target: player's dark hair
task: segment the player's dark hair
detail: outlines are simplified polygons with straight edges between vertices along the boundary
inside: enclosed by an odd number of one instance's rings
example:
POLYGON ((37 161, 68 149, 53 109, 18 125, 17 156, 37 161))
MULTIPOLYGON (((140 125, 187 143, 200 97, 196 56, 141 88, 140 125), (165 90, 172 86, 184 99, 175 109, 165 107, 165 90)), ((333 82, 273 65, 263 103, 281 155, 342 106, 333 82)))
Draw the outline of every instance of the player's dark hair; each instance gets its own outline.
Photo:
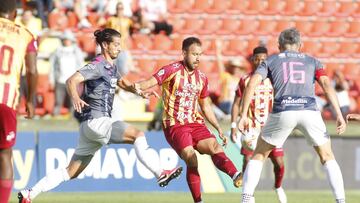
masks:
POLYGON ((5 13, 9 13, 15 10, 16 8, 16 0, 1 0, 0 3, 0 13, 7 14, 5 13))
POLYGON ((102 48, 102 44, 103 42, 110 43, 114 40, 113 39, 114 36, 121 37, 121 34, 117 31, 113 29, 109 28, 106 28, 102 30, 97 30, 94 32, 95 40, 96 38, 96 43, 100 45, 102 48))
POLYGON ((268 54, 268 51, 266 47, 262 46, 259 46, 253 49, 253 55, 260 54, 268 54))
POLYGON ((182 49, 183 51, 187 51, 192 44, 199 44, 197 45, 201 46, 201 42, 200 39, 199 39, 195 37, 189 37, 185 39, 184 39, 182 43, 182 49))
POLYGON ((299 31, 295 28, 288 28, 290 29, 286 29, 280 33, 278 40, 280 46, 282 47, 286 45, 287 44, 291 45, 296 44, 300 44, 301 40, 299 31))

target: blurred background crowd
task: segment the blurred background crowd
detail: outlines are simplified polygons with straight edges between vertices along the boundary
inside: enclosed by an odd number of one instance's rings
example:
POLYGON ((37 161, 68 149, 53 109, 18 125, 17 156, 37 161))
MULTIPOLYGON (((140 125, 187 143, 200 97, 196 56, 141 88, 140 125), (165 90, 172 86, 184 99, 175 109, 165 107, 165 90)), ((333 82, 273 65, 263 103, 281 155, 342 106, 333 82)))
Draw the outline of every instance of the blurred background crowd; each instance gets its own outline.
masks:
MULTIPOLYGON (((239 78, 250 71, 249 59, 253 48, 259 45, 266 46, 270 54, 278 51, 277 36, 284 28, 295 27, 301 32, 303 39, 302 52, 318 57, 324 65, 328 74, 332 78, 343 113, 360 112, 360 2, 351 0, 330 0, 324 1, 308 0, 109 0, 20 0, 16 22, 24 25, 36 36, 39 44, 38 70, 40 75, 37 89, 36 110, 37 117, 45 119, 66 119, 72 117, 71 101, 66 92, 65 80, 99 52, 92 34, 96 29, 108 27, 120 31, 123 41, 123 51, 115 61, 129 80, 135 81, 147 78, 159 68, 173 61, 181 59, 181 44, 183 39, 191 35, 198 36, 202 41, 204 51, 199 68, 209 77, 211 96, 218 119, 229 119, 230 110, 239 78)), ((130 121, 150 121, 155 118, 150 124, 149 129, 161 127, 154 121, 161 116, 161 103, 154 98, 145 100, 118 90, 115 100, 113 116, 130 121)), ((332 110, 328 105, 323 93, 316 87, 319 107, 322 111, 325 119, 332 119, 332 110)), ((25 101, 22 96, 18 111, 21 114, 25 113, 25 101)), ((24 93, 26 88, 24 83, 20 88, 24 93)))

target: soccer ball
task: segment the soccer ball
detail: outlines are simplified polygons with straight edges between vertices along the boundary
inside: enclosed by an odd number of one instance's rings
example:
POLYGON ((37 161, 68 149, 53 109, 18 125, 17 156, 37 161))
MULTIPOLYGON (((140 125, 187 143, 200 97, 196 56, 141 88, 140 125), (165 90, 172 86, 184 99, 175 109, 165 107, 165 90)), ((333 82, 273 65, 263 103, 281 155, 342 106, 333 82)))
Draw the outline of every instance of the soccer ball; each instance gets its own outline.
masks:
POLYGON ((241 141, 242 147, 243 147, 248 150, 253 151, 256 147, 258 137, 260 133, 260 129, 254 128, 250 128, 249 131, 244 134, 241 135, 241 141))

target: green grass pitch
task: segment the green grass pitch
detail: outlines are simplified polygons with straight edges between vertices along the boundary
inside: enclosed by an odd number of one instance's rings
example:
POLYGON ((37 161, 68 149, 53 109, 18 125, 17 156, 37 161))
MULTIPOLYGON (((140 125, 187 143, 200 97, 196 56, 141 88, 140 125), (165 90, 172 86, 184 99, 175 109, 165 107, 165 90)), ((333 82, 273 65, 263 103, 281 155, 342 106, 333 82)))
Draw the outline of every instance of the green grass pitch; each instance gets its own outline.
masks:
MULTIPOLYGON (((128 203, 191 203, 192 200, 190 192, 186 193, 187 192, 104 192, 102 193, 98 192, 96 193, 48 193, 42 194, 33 202, 36 203, 111 203, 115 202, 128 203)), ((329 191, 286 191, 289 203, 329 203, 334 202, 331 192, 329 191)), ((203 201, 207 203, 240 203, 240 193, 217 193, 215 194, 203 194, 203 201)), ((274 191, 258 191, 255 193, 256 203, 276 203, 278 202, 274 191)), ((360 190, 346 191, 347 203, 360 203, 360 190)), ((16 195, 17 194, 13 193, 10 203, 13 203, 17 202, 16 195)))

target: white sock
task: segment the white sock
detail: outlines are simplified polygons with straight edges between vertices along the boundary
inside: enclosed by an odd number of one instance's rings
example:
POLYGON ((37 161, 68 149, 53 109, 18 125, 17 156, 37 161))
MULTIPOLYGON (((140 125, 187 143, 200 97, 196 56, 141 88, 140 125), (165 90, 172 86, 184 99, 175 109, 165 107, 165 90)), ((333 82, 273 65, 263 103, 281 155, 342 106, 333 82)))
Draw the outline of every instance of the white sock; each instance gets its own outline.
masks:
POLYGON ((45 192, 50 190, 56 187, 63 182, 68 181, 70 178, 68 173, 66 169, 64 168, 59 168, 61 169, 57 169, 48 174, 39 181, 31 190, 30 194, 30 198, 33 199, 39 194, 42 192, 45 192))
POLYGON ((151 153, 147 153, 150 148, 145 137, 146 136, 140 136, 135 140, 134 145, 135 150, 137 157, 142 164, 148 169, 158 178, 160 177, 162 170, 160 167, 160 163, 156 162, 154 158, 151 157, 151 153))
POLYGON ((260 179, 260 177, 263 165, 263 162, 258 160, 250 160, 247 165, 246 169, 244 173, 243 180, 243 198, 242 202, 248 202, 250 201, 250 197, 253 196, 255 189, 260 179))
POLYGON ((329 160, 323 165, 325 170, 326 170, 327 176, 333 193, 337 201, 338 200, 345 200, 345 196, 343 179, 341 171, 339 166, 336 160, 329 160))

